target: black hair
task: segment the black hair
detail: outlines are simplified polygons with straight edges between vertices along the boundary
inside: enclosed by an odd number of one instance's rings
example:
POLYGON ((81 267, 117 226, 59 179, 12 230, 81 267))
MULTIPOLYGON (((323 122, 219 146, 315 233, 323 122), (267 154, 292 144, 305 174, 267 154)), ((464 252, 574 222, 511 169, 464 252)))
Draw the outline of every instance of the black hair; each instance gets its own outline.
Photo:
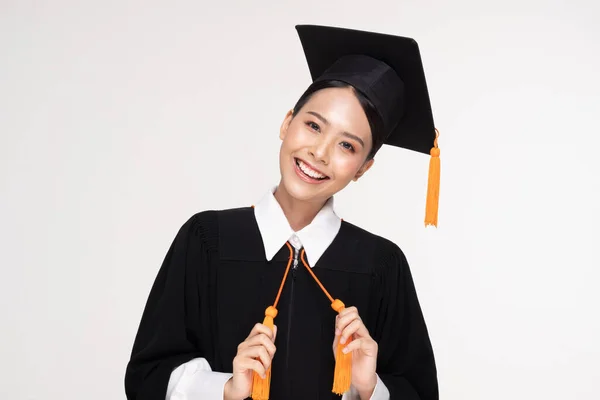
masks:
POLYGON ((367 157, 366 161, 373 159, 378 150, 383 146, 385 137, 382 118, 371 101, 361 92, 348 83, 336 80, 325 80, 316 82, 309 86, 299 99, 293 109, 293 117, 295 117, 302 107, 309 101, 313 94, 319 90, 329 88, 344 88, 348 87, 352 88, 354 93, 358 100, 368 120, 372 136, 372 147, 367 157))

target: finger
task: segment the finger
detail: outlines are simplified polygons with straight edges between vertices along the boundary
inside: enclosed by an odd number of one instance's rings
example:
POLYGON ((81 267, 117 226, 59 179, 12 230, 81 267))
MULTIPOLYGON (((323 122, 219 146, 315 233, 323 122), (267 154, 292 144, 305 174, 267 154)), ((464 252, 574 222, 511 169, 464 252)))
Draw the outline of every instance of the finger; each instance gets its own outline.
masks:
POLYGON ((239 353, 250 347, 257 346, 262 346, 266 348, 271 357, 273 357, 276 351, 276 347, 272 339, 271 339, 266 335, 262 333, 247 339, 238 346, 238 353, 239 353))
POLYGON ((353 308, 354 309, 346 309, 339 313, 338 316, 338 321, 340 321, 354 318, 359 317, 359 313, 357 309, 353 308))
POLYGON ((377 356, 378 346, 376 342, 372 339, 368 338, 361 338, 354 340, 341 350, 346 354, 353 351, 359 350, 369 356, 377 356))
POLYGON ((239 369, 246 370, 250 370, 254 371, 258 374, 264 379, 266 376, 266 369, 263 365, 262 362, 257 359, 244 357, 240 357, 238 360, 236 356, 237 361, 237 365, 239 369))
POLYGON ((343 316, 347 314, 355 312, 358 313, 358 311, 356 307, 354 306, 350 307, 348 307, 343 309, 343 310, 339 312, 339 316, 343 316))
POLYGON ((270 337, 273 337, 273 331, 269 328, 263 324, 259 323, 256 323, 247 338, 248 339, 261 333, 266 335, 270 337))
POLYGON ((266 348, 271 357, 273 357, 276 351, 276 347, 271 339, 267 335, 263 334, 259 334, 245 341, 245 346, 240 350, 242 350, 248 347, 257 346, 262 346, 266 348))
POLYGON ((272 363, 272 358, 269 354, 265 347, 258 345, 260 346, 253 346, 246 349, 238 355, 242 357, 257 359, 261 362, 266 371, 272 363))
POLYGON ((364 325, 361 320, 356 319, 346 326, 342 332, 340 340, 340 344, 345 344, 352 335, 356 334, 360 337, 370 337, 364 325))
POLYGON ((351 313, 347 313, 347 314, 343 316, 339 316, 339 317, 336 322, 336 334, 341 334, 341 333, 346 327, 348 325, 353 321, 356 320, 361 320, 361 319, 357 312, 353 312, 351 313))

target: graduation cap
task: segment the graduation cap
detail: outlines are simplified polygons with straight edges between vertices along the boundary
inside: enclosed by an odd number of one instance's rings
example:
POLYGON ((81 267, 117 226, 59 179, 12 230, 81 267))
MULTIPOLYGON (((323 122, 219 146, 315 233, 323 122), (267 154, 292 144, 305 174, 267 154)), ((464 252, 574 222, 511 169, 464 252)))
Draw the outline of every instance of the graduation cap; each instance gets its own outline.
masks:
POLYGON ((300 38, 314 84, 322 81, 335 80, 344 82, 352 86, 371 101, 382 120, 385 133, 384 144, 395 146, 431 155, 425 224, 437 226, 440 163, 437 142, 438 131, 435 129, 428 91, 419 49, 417 42, 412 38, 334 27, 310 25, 298 25, 296 28, 300 38))

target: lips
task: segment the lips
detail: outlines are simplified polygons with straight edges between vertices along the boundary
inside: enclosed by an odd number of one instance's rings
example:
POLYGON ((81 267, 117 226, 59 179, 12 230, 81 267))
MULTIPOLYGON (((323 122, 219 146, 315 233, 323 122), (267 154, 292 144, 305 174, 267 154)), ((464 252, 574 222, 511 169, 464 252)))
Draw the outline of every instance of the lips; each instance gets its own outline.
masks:
POLYGON ((295 157, 295 169, 297 174, 304 180, 310 183, 318 183, 330 179, 329 177, 313 167, 309 164, 302 160, 295 157))

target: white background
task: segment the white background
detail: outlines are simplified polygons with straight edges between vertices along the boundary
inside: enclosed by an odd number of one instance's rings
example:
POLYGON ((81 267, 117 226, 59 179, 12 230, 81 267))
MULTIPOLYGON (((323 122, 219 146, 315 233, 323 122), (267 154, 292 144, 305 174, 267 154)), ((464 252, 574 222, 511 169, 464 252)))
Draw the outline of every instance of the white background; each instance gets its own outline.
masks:
POLYGON ((145 299, 172 238, 186 219, 201 210, 254 204, 278 178, 278 124, 311 81, 294 25, 300 23, 332 25, 416 37, 421 49, 437 127, 441 130, 442 178, 439 230, 423 227, 428 156, 384 147, 367 176, 337 196, 337 211, 344 219, 398 242, 409 258, 436 354, 442 400, 600 399, 599 245, 600 203, 599 131, 600 99, 600 7, 596 1, 432 1, 140 1, 1 1, 0 9, 0 399, 124 399, 123 376, 145 299))

